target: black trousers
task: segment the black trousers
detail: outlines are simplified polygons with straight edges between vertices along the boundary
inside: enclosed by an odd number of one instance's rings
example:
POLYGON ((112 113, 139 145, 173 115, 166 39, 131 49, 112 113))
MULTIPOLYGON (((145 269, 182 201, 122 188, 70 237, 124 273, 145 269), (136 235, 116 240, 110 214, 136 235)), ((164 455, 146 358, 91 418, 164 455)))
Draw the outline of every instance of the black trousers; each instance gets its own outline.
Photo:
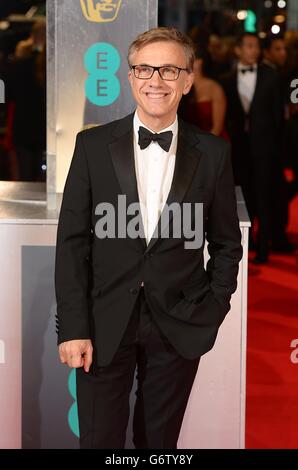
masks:
MULTIPOLYGON (((263 158, 262 155, 253 153, 251 146, 251 137, 249 133, 243 133, 241 144, 238 140, 238 144, 233 150, 233 164, 235 181, 236 185, 240 185, 242 189, 249 216, 253 226, 255 217, 258 223, 258 228, 256 242, 256 253, 259 258, 268 258, 270 247, 270 242, 272 234, 273 208, 274 166, 274 156, 263 158)), ((253 229, 250 232, 250 237, 252 242, 252 237, 253 229)))
POLYGON ((136 448, 159 449, 175 449, 188 400, 199 363, 200 358, 189 360, 182 358, 175 350, 164 336, 154 321, 145 299, 142 287, 133 313, 119 347, 111 363, 107 366, 99 367, 94 363, 87 374, 82 367, 77 370, 77 397, 81 448, 98 448, 120 449, 124 447, 126 438, 126 432, 129 416, 129 396, 132 388, 135 370, 137 367, 137 386, 136 399, 133 420, 133 441, 136 448))

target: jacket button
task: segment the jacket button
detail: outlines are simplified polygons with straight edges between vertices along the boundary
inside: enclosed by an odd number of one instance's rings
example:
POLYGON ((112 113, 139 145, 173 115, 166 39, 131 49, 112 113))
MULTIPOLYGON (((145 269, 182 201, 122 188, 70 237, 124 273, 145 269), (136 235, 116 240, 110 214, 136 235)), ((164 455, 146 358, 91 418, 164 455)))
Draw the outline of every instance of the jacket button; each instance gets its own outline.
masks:
POLYGON ((130 292, 132 295, 136 295, 138 293, 138 289, 134 288, 132 288, 131 287, 130 292))

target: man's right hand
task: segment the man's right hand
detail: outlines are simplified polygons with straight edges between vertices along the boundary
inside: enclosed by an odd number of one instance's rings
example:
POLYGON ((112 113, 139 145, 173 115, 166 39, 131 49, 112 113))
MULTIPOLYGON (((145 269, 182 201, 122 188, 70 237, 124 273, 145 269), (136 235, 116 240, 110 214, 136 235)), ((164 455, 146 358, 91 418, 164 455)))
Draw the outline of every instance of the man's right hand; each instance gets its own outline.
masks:
POLYGON ((81 340, 80 339, 76 340, 73 340, 61 343, 59 346, 59 354, 61 362, 67 364, 69 367, 74 368, 84 367, 85 372, 89 372, 90 367, 92 362, 92 357, 93 349, 92 344, 90 339, 85 339, 81 340))

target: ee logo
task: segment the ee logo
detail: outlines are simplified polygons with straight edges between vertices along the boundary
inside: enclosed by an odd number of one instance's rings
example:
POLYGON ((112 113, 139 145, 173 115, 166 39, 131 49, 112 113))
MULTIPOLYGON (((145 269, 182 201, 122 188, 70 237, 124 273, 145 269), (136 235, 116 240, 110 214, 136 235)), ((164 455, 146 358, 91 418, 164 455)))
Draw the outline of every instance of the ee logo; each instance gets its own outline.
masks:
POLYGON ((68 389, 70 394, 75 401, 74 402, 70 408, 68 414, 68 423, 71 430, 78 438, 79 436, 79 432, 78 411, 77 405, 76 388, 76 370, 74 369, 70 372, 68 380, 68 389))
POLYGON ((116 74, 120 66, 121 60, 118 50, 110 44, 105 42, 100 42, 92 45, 86 52, 84 60, 85 67, 89 75, 86 81, 85 88, 86 96, 90 102, 98 106, 107 106, 112 104, 120 95, 120 82, 116 74))

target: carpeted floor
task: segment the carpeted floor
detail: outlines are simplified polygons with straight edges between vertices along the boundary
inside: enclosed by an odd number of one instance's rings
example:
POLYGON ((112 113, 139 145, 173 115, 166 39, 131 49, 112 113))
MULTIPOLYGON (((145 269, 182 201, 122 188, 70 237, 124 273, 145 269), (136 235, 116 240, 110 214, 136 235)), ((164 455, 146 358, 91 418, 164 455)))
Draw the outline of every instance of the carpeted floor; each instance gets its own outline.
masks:
MULTIPOLYGON (((246 442, 246 448, 261 448, 265 449, 286 448, 298 448, 298 252, 292 255, 271 255, 269 264, 262 266, 257 266, 249 263, 248 307, 247 380, 246 442)), ((288 229, 290 239, 298 245, 298 196, 290 205, 290 221, 288 229)))

